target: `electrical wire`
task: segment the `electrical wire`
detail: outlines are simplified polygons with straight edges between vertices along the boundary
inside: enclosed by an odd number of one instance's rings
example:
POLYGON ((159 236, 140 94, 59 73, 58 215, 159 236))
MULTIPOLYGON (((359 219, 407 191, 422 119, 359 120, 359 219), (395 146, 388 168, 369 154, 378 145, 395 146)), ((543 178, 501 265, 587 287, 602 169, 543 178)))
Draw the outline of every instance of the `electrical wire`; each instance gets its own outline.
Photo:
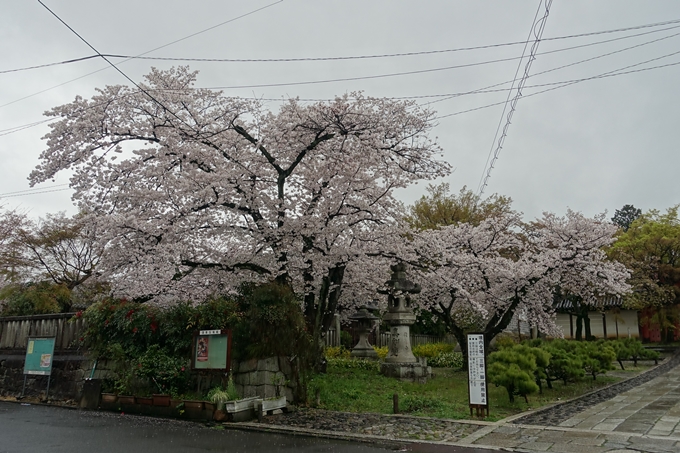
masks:
MULTIPOLYGON (((214 28, 228 22, 224 22, 208 29, 193 34, 181 39, 156 48, 139 55, 113 54, 102 54, 108 58, 120 58, 128 60, 145 60, 191 62, 267 63, 278 62, 291 62, 338 61, 372 59, 391 58, 439 54, 504 47, 524 44, 524 41, 512 42, 447 49, 385 54, 361 55, 355 56, 321 57, 284 58, 250 59, 208 58, 173 57, 160 57, 144 56, 147 54, 214 28)), ((544 38, 543 41, 567 39, 648 28, 680 23, 680 19, 675 20, 624 28, 549 38, 544 38)), ((83 57, 39 65, 7 70, 0 70, 0 74, 24 71, 78 62, 100 57, 97 55, 90 55, 83 57)), ((559 51, 585 47, 666 31, 678 27, 677 26, 641 33, 595 42, 558 50, 559 51)), ((542 52, 541 55, 557 51, 542 52)))
MULTIPOLYGON (((0 193, 0 197, 4 197, 12 195, 22 194, 27 193, 25 194, 29 194, 36 191, 43 191, 48 189, 52 189, 55 187, 61 187, 70 185, 67 183, 62 183, 64 184, 58 184, 44 187, 27 189, 23 190, 10 192, 0 193)), ((67 190, 65 189, 59 189, 62 190, 67 190)))
POLYGON ((0 195, 0 199, 9 198, 19 197, 22 196, 40 194, 56 192, 70 190, 70 188, 65 188, 61 189, 58 189, 39 191, 28 193, 12 195, 0 195))
MULTIPOLYGON (((607 73, 585 78, 566 81, 527 86, 525 88, 560 84, 550 88, 532 93, 527 95, 523 95, 523 99, 570 86, 582 82, 630 74, 637 73, 680 65, 680 62, 675 62, 651 67, 634 70, 619 72, 612 74, 607 73)), ((474 108, 435 117, 433 120, 438 120, 491 107, 505 104, 505 101, 502 101, 474 108)), ((638 65, 648 63, 646 62, 637 64, 638 65)), ((680 53, 680 51, 672 53, 675 54, 680 53)), ((664 58, 671 55, 669 55, 659 58, 664 58)))
MULTIPOLYGON (((546 70, 535 73, 529 78, 534 78, 534 77, 566 68, 571 67, 588 62, 634 49, 638 48, 678 36, 680 36, 680 32, 674 34, 621 49, 571 63, 546 70)), ((513 81, 507 81, 505 82, 499 83, 464 93, 467 94, 488 93, 501 90, 489 90, 493 88, 511 83, 513 81)), ((445 101, 460 96, 460 94, 453 94, 448 97, 440 95, 441 99, 428 102, 426 105, 429 105, 445 101)), ((535 55, 544 55, 552 52, 546 52, 544 53, 538 53, 535 55)), ((529 87, 535 87, 535 85, 529 87)))
MULTIPOLYGON (((517 86, 517 93, 510 103, 510 97, 515 87, 515 81, 522 65, 521 60, 515 71, 515 75, 510 86, 501 117, 496 130, 482 174, 483 182, 481 180, 478 189, 480 199, 484 192, 484 188, 491 173, 492 166, 496 160, 506 134, 506 131, 515 108, 516 99, 522 96, 522 87, 529 76, 529 69, 535 58, 536 51, 545 27, 550 9, 550 5, 546 2, 545 12, 543 17, 537 21, 538 14, 541 10, 541 5, 544 0, 540 0, 536 12, 524 49, 530 44, 532 32, 535 38, 529 54, 529 58, 526 63, 524 72, 517 86), (493 148, 500 131, 505 111, 510 104, 510 112, 507 117, 505 127, 498 142, 498 148, 494 154, 493 148), (487 166, 489 166, 489 171, 485 179, 484 176, 487 166), (536 25, 540 25, 538 34, 536 32, 536 25), (491 159, 492 152, 495 156, 491 159)), ((524 51, 521 56, 524 57, 524 51)), ((552 4, 552 0, 548 1, 552 4)))
MULTIPOLYGON (((223 22, 171 42, 142 53, 136 56, 140 57, 147 54, 203 33, 221 26, 248 16, 282 2, 284 0, 280 0, 275 2, 223 22)), ((107 66, 94 71, 93 71, 81 76, 28 95, 5 104, 0 105, 0 108, 10 105, 51 90, 81 79, 110 68, 107 66)), ((97 53, 96 57, 98 58, 102 57, 102 54, 97 53)), ((130 60, 129 59, 120 62, 117 64, 121 64, 130 60)), ((49 10, 40 0, 38 0, 45 8, 49 10)))
MULTIPOLYGON (((506 106, 510 106, 502 132, 498 140, 495 151, 493 143, 496 143, 496 139, 500 130, 501 123, 499 123, 485 167, 482 175, 483 181, 480 183, 478 196, 481 197, 491 175, 491 172, 498 158, 510 125, 512 117, 516 108, 516 103, 522 95, 522 90, 529 76, 530 69, 534 60, 536 59, 536 53, 542 37, 547 21, 552 0, 545 0, 545 11, 543 17, 537 22, 535 17, 527 42, 528 43, 533 32, 535 38, 532 45, 529 56, 524 69, 524 73, 518 83, 516 93, 510 102, 510 95, 514 89, 514 80, 508 93, 508 97, 501 116, 501 121, 505 114, 506 106), (538 25, 538 31, 535 30, 538 25), (493 152, 493 158, 490 157, 493 152), (486 176, 483 175, 486 171, 486 176)), ((540 11, 543 0, 539 1, 539 8, 537 12, 540 11)), ((517 71, 514 78, 517 78, 517 71)), ((519 72, 519 65, 517 70, 519 72)))
MULTIPOLYGON (((680 52, 674 52, 660 57, 631 65, 611 71, 593 76, 583 78, 529 85, 525 85, 524 88, 535 88, 551 86, 551 88, 522 96, 525 98, 551 91, 582 82, 641 72, 669 67, 678 65, 680 62, 654 66, 649 68, 628 71, 624 71, 624 69, 641 65, 663 58, 666 58, 677 54, 680 52)), ((423 99, 435 97, 444 97, 450 99, 473 94, 484 94, 504 92, 508 89, 490 89, 490 88, 507 84, 512 81, 507 81, 483 88, 467 91, 455 93, 424 95, 393 97, 387 99, 400 100, 423 99)), ((52 117, 48 119, 19 126, 0 131, 0 137, 6 135, 52 121, 52 117)), ((437 120, 496 106, 506 103, 503 101, 448 114, 438 116, 433 119, 437 120)), ((332 101, 332 99, 312 98, 297 98, 298 101, 307 102, 325 102, 332 101)), ((281 98, 262 98, 261 100, 265 101, 288 102, 289 99, 281 98)), ((534 76, 558 69, 553 67, 553 69, 536 73, 534 76)), ((94 108, 102 104, 95 104, 87 108, 94 108)), ((172 91, 170 90, 151 90, 154 91, 172 91)), ((425 104, 431 104, 438 101, 433 101, 425 104)))

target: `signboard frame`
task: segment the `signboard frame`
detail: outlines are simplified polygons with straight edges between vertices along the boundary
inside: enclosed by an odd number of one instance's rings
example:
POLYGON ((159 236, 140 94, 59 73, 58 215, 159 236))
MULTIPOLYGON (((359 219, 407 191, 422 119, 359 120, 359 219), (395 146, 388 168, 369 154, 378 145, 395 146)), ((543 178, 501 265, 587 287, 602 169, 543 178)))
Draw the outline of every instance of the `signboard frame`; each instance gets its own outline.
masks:
POLYGON ((466 337, 468 356, 468 390, 470 415, 473 416, 473 409, 476 409, 476 416, 489 417, 488 379, 486 355, 486 347, 483 333, 475 332, 473 333, 468 333, 466 337))
POLYGON ((204 370, 220 370, 225 373, 229 373, 231 362, 232 330, 228 329, 209 329, 207 330, 201 330, 194 333, 192 343, 191 369, 199 371, 204 370), (226 346, 223 345, 226 341, 226 346))
POLYGON ((24 397, 27 378, 28 375, 35 375, 48 376, 46 395, 46 399, 48 398, 51 379, 51 373, 54 361, 54 351, 56 340, 56 336, 28 336, 27 343, 24 367, 24 382, 21 396, 24 397))

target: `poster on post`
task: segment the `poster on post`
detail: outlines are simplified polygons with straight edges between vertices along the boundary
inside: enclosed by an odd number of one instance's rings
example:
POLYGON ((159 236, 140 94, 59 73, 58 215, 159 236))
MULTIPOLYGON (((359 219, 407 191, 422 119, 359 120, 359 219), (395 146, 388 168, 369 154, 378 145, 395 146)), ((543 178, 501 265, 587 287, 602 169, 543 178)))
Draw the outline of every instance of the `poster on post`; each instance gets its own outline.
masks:
POLYGON ((477 410, 477 415, 484 414, 488 415, 488 392, 485 352, 484 338, 484 334, 467 334, 468 363, 469 403, 471 416, 473 411, 473 408, 477 410))
POLYGON ((228 373, 230 367, 231 337, 231 331, 224 329, 215 329, 211 330, 201 330, 194 335, 192 358, 192 369, 201 370, 223 370, 228 373))
POLYGON ((28 340, 25 360, 24 375, 51 375, 53 360, 55 341, 55 337, 29 337, 28 340))

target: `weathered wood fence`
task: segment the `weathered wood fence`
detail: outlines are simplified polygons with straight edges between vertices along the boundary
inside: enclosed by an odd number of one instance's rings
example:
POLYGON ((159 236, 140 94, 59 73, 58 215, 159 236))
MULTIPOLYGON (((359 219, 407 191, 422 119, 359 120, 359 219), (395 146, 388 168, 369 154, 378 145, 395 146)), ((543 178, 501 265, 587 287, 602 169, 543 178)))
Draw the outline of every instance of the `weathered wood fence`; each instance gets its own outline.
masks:
POLYGON ((65 313, 61 314, 53 314, 26 316, 0 317, 0 350, 18 350, 25 351, 30 336, 56 336, 55 353, 64 352, 73 352, 78 348, 77 341, 84 332, 85 328, 83 318, 75 318, 75 313, 65 313))
MULTIPOLYGON (((440 336, 436 336, 416 334, 411 334, 410 337, 412 346, 434 343, 446 343, 453 344, 457 342, 452 335, 440 336)), ((381 332, 379 335, 373 332, 369 336, 369 342, 377 347, 387 346, 391 337, 390 332, 381 332)), ((336 329, 330 329, 327 333, 325 339, 326 346, 337 346, 341 344, 336 329)), ((355 340, 354 342, 358 341, 358 335, 351 329, 348 331, 355 340)))

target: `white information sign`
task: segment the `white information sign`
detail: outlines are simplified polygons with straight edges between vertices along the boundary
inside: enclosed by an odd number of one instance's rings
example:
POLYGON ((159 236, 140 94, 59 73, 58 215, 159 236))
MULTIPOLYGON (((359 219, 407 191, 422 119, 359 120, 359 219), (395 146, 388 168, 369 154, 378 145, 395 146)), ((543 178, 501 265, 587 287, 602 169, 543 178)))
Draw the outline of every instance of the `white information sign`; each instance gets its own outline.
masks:
POLYGON ((484 339, 483 334, 467 334, 468 356, 469 390, 469 405, 487 405, 487 390, 485 358, 484 343, 484 339))
POLYGON ((199 335, 203 336, 208 335, 219 335, 223 332, 219 329, 215 330, 200 330, 199 335))

